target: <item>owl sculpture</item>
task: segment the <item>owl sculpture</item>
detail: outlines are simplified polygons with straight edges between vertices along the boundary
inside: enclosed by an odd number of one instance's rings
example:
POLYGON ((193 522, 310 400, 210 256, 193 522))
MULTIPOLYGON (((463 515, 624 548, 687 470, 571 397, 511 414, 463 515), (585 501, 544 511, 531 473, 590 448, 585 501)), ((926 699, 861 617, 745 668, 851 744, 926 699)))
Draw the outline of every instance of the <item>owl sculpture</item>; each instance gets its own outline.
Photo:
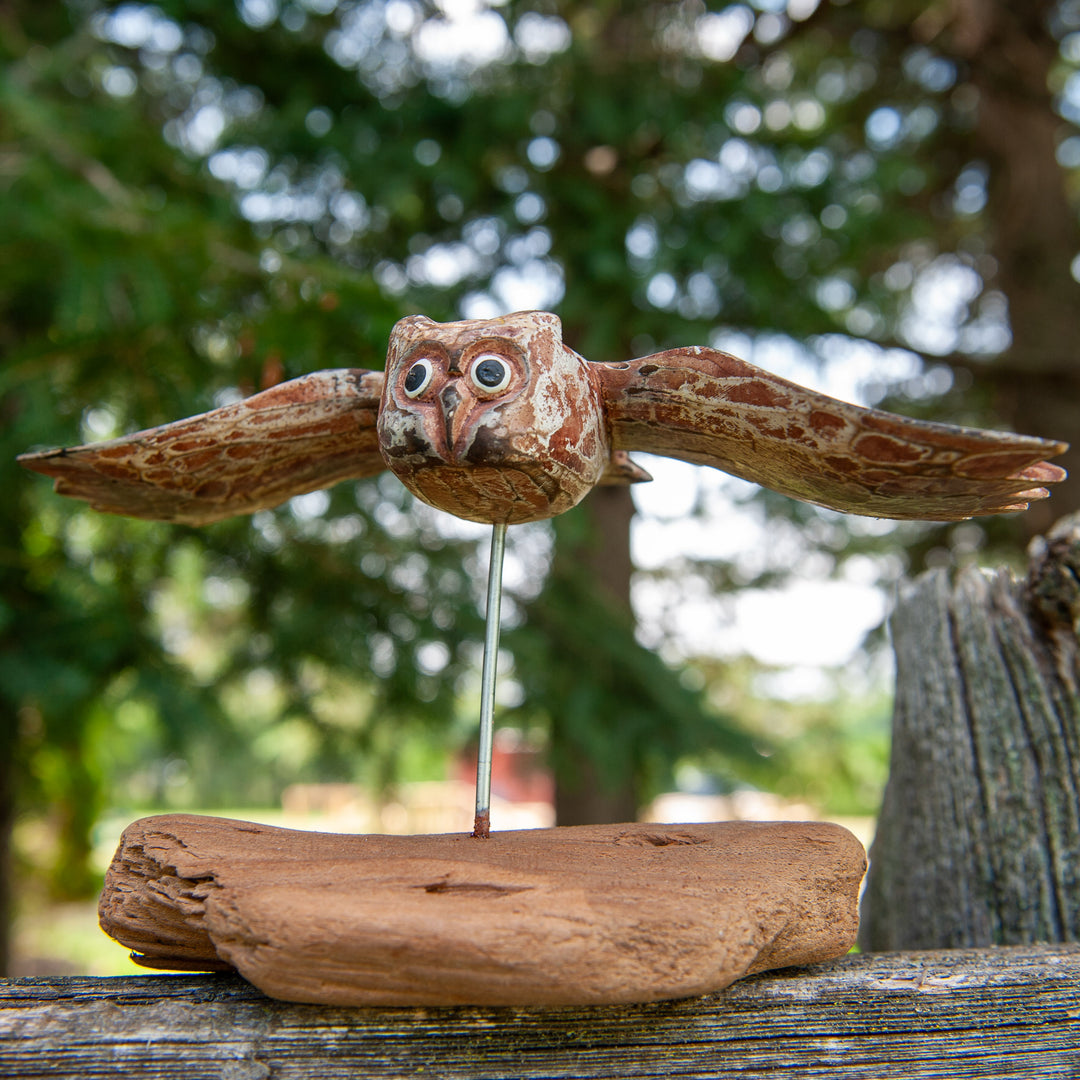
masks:
POLYGON ((422 316, 406 317, 391 332, 385 373, 360 369, 314 372, 225 407, 109 442, 23 455, 24 466, 55 478, 55 489, 107 512, 198 525, 275 506, 291 497, 389 468, 419 499, 452 515, 493 525, 483 666, 474 837, 488 837, 494 699, 503 552, 507 525, 551 518, 575 506, 595 485, 650 479, 626 454, 636 449, 715 467, 802 500, 839 510, 880 517, 949 520, 1023 509, 1066 473, 1043 460, 1067 449, 1060 442, 910 420, 815 393, 714 349, 691 346, 619 363, 591 363, 563 344, 560 319, 549 312, 523 312, 495 319, 440 324, 422 316))
POLYGON ((420 500, 464 519, 501 525, 542 520, 569 510, 597 485, 650 479, 626 454, 638 450, 711 466, 808 502, 850 513, 897 519, 952 520, 1023 509, 1066 473, 1045 461, 1068 448, 1057 441, 917 421, 850 404, 813 392, 713 348, 676 348, 631 361, 591 363, 563 344, 559 317, 547 312, 522 312, 490 320, 438 323, 418 314, 399 321, 391 333, 385 372, 356 369, 314 372, 204 414, 106 442, 22 455, 22 465, 55 478, 55 489, 107 512, 195 525, 276 506, 291 497, 389 468, 420 500))

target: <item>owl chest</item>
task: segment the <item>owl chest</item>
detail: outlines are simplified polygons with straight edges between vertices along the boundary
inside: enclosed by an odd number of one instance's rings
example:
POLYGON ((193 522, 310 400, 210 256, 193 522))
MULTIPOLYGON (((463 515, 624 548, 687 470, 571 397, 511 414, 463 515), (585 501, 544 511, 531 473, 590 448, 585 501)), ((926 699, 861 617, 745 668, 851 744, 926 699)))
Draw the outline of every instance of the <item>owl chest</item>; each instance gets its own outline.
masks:
POLYGON ((451 443, 439 413, 386 407, 379 419, 380 449, 388 466, 411 492, 428 504, 462 518, 479 522, 515 524, 546 519, 572 508, 596 484, 610 460, 610 442, 599 401, 588 394, 576 394, 558 402, 545 395, 530 395, 496 409, 477 409, 451 443))

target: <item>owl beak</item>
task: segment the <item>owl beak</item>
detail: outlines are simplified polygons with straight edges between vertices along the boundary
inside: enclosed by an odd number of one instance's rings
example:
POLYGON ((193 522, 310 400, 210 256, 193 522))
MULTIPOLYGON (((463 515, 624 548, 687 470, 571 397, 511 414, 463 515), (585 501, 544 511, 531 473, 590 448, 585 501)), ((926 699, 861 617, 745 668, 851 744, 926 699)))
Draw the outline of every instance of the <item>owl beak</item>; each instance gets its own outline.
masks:
POLYGON ((451 457, 458 457, 456 444, 460 431, 460 423, 455 426, 455 420, 462 411, 463 397, 452 383, 445 387, 439 397, 444 427, 447 451, 451 457))

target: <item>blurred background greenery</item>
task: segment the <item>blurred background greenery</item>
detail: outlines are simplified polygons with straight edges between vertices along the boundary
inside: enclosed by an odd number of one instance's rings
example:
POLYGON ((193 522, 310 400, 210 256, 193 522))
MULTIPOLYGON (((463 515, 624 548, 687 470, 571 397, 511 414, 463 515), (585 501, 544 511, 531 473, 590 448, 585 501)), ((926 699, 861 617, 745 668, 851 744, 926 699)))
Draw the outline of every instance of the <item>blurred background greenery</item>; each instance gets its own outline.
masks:
MULTIPOLYGON (((1077 185, 1080 180, 1080 5, 1074 0, 754 0, 750 3, 473 0, 171 0, 154 4, 9 0, 0 7, 0 467, 6 499, 0 535, 0 927, 24 927, 16 948, 0 933, 0 966, 12 970, 113 970, 68 937, 69 911, 84 916, 121 823, 147 810, 214 807, 265 818, 292 785, 356 784, 374 808, 400 804, 405 785, 447 779, 474 737, 485 534, 416 505, 389 476, 304 497, 274 511, 197 530, 107 517, 60 498, 13 463, 17 452, 115 435, 188 415, 318 367, 381 367, 389 327, 411 311, 446 320, 539 306, 561 314, 567 342, 592 360, 622 359, 678 344, 716 344, 789 376, 913 415, 1004 427, 1080 442, 1077 185)), ((730 627, 738 598, 813 579, 880 589, 923 566, 1016 559, 1026 535, 1080 504, 1080 469, 1077 478, 1023 518, 946 527, 851 520, 716 476, 687 480, 691 496, 669 525, 656 495, 605 490, 557 521, 512 530, 500 721, 548 763, 559 822, 628 819, 660 792, 768 790, 831 814, 873 814, 886 771, 888 696, 884 635, 809 687, 684 612, 706 601, 730 627)), ((809 636, 834 634, 825 591, 809 636)))

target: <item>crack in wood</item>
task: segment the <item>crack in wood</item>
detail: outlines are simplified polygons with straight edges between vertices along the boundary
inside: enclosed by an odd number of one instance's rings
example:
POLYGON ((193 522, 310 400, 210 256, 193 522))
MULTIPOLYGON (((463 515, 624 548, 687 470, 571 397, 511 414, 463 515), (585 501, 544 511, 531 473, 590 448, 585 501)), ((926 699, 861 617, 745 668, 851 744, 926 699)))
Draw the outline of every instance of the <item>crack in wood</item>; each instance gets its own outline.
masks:
POLYGON ((520 885, 502 885, 491 883, 471 882, 453 883, 446 881, 439 881, 419 886, 408 886, 414 890, 422 888, 425 893, 436 894, 500 896, 530 891, 535 887, 520 885))

